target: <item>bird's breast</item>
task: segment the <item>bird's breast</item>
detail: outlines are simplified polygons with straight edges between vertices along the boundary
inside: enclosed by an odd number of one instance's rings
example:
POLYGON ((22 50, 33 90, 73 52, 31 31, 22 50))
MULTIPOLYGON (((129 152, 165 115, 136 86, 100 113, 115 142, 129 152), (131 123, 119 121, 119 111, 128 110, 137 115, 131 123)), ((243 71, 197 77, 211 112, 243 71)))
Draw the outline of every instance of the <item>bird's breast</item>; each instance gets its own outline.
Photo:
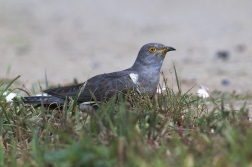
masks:
POLYGON ((147 94, 151 94, 150 95, 154 93, 158 85, 160 79, 160 75, 159 71, 155 71, 151 72, 147 71, 149 72, 145 72, 139 73, 138 82, 141 87, 147 92, 149 93, 147 94))

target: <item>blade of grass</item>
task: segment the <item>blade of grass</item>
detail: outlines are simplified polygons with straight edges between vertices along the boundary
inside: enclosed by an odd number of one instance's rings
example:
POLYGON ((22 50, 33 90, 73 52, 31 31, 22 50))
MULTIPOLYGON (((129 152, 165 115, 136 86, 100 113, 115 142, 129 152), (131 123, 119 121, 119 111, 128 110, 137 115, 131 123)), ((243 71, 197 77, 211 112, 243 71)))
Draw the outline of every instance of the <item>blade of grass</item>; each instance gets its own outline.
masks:
POLYGON ((173 66, 175 73, 176 81, 178 89, 178 90, 181 94, 181 88, 179 82, 177 73, 174 62, 173 61, 173 66))
POLYGON ((3 96, 4 92, 8 90, 13 83, 20 77, 20 75, 18 76, 9 83, 3 90, 0 95, 0 98, 3 96))
POLYGON ((49 85, 47 77, 46 68, 45 71, 45 79, 46 89, 49 89, 49 85))
POLYGON ((71 103, 70 108, 69 106, 68 112, 71 112, 76 108, 78 99, 80 95, 84 89, 86 85, 87 82, 85 82, 80 89, 74 99, 73 103, 71 103))

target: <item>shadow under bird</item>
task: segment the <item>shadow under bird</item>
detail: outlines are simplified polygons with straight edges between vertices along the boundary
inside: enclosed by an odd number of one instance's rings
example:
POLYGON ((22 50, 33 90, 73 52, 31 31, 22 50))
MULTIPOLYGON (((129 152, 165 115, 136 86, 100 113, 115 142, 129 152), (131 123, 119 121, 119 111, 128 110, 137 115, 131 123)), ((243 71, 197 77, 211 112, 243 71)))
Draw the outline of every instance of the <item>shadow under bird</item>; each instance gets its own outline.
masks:
POLYGON ((51 96, 37 96, 23 97, 23 102, 30 104, 40 104, 49 105, 53 103, 56 104, 63 105, 67 97, 74 99, 80 91, 77 101, 78 104, 85 102, 95 101, 107 101, 112 97, 120 92, 125 93, 128 91, 134 91, 139 94, 144 93, 151 97, 155 94, 160 78, 160 70, 164 59, 167 52, 176 50, 172 47, 166 46, 162 44, 156 43, 150 43, 145 45, 141 48, 135 61, 132 67, 121 71, 97 75, 89 79, 85 82, 80 84, 50 89, 43 91, 51 96), (84 89, 80 92, 81 87, 84 89), (92 98, 95 97, 95 99, 92 98))

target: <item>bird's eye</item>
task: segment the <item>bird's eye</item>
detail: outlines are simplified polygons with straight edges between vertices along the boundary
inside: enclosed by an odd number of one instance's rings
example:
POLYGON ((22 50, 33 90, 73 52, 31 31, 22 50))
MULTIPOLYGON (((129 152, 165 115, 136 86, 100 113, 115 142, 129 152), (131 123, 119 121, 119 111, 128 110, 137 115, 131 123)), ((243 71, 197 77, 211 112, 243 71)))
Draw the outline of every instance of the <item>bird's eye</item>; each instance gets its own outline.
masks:
POLYGON ((151 47, 150 46, 148 50, 151 54, 152 53, 156 52, 156 47, 152 46, 151 47))

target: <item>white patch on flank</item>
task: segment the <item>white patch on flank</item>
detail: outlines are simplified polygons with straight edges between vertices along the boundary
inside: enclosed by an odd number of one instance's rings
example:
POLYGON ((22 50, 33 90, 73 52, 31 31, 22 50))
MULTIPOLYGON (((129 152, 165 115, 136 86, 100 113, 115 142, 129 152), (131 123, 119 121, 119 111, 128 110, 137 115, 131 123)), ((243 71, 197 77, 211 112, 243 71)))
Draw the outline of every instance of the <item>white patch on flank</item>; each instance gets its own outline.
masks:
POLYGON ((79 105, 79 109, 82 111, 87 113, 90 114, 94 113, 95 110, 94 109, 91 105, 83 104, 83 103, 79 105))
POLYGON ((139 75, 134 73, 130 73, 130 75, 129 75, 134 84, 138 84, 138 81, 139 75))
POLYGON ((162 88, 158 87, 156 91, 159 95, 160 94, 166 90, 166 88, 164 87, 162 88))

